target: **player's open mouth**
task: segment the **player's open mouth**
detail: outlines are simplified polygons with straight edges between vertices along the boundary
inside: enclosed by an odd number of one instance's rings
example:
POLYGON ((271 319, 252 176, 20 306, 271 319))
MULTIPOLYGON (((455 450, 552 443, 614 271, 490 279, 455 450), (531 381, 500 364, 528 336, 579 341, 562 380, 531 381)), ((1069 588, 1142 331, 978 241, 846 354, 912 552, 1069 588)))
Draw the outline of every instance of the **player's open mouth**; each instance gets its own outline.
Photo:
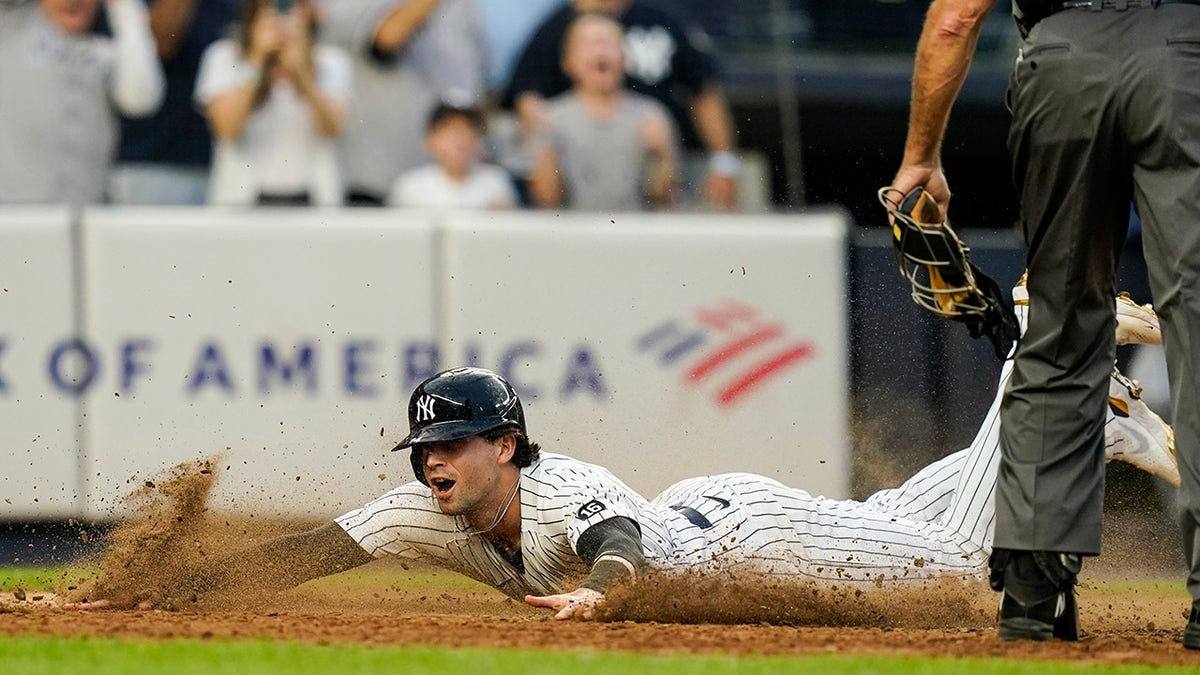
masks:
POLYGON ((454 480, 443 478, 436 478, 431 480, 430 484, 436 496, 443 497, 449 493, 455 484, 454 480))

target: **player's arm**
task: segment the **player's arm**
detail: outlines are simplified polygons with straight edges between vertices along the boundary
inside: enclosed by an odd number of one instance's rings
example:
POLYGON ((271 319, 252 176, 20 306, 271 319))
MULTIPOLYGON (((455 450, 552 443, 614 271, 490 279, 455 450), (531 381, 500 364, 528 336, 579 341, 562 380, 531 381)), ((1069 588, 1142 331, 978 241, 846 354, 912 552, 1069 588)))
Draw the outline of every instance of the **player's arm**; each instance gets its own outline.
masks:
POLYGON ((909 127, 902 164, 891 185, 903 194, 922 184, 939 205, 944 219, 950 194, 941 165, 941 146, 951 109, 968 72, 975 51, 979 33, 996 0, 934 0, 927 14, 915 57, 909 127))
POLYGON ((199 570, 188 581, 187 591, 196 595, 215 592, 250 583, 249 587, 269 591, 280 591, 297 586, 309 580, 342 572, 372 561, 373 557, 366 551, 336 522, 330 522, 311 530, 279 536, 264 542, 246 552, 235 554, 210 567, 199 570))
POLYGON ((331 522, 312 530, 280 536, 266 541, 252 548, 199 567, 164 588, 146 589, 135 596, 107 598, 66 604, 66 609, 116 609, 136 607, 146 609, 164 605, 168 606, 211 593, 241 588, 270 592, 279 591, 294 587, 312 579, 345 571, 374 560, 338 523, 331 522))
POLYGON ((639 528, 636 522, 627 517, 613 517, 587 528, 580 537, 576 546, 577 552, 581 559, 591 567, 591 572, 573 592, 547 596, 526 596, 525 601, 533 606, 552 609, 557 620, 575 619, 588 620, 593 619, 595 609, 603 599, 605 594, 615 583, 633 580, 646 567, 639 528))

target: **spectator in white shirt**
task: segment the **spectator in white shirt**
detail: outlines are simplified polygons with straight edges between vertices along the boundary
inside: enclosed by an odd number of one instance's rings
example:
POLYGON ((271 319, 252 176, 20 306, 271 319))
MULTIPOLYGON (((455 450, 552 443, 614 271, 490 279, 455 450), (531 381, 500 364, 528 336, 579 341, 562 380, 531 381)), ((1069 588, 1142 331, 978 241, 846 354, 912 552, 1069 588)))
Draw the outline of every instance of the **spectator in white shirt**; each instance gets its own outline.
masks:
POLYGON ((316 13, 308 0, 248 0, 236 38, 215 42, 204 52, 197 81, 195 98, 205 111, 216 142, 208 202, 225 205, 302 205, 335 206, 343 203, 344 191, 333 143, 344 129, 346 104, 352 89, 352 68, 349 56, 338 47, 315 43, 316 13))

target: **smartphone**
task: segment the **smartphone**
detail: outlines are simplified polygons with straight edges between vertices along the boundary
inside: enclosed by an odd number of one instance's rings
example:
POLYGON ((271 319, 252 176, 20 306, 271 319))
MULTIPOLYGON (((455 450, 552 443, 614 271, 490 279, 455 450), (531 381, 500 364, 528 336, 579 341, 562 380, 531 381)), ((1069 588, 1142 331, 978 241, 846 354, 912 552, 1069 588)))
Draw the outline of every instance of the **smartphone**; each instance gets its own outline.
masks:
POLYGON ((293 8, 294 4, 294 0, 274 0, 275 8, 277 13, 284 14, 290 12, 293 8))

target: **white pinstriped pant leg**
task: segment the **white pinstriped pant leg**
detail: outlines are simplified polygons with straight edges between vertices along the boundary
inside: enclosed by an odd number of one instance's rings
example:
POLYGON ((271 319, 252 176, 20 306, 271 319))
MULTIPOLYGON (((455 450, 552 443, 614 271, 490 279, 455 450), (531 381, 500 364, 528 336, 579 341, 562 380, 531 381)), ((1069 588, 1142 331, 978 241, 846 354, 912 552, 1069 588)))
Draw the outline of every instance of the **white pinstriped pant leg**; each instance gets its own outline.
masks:
POLYGON ((994 494, 999 458, 999 402, 1012 367, 1007 361, 1003 369, 996 397, 971 445, 923 468, 900 487, 879 492, 867 499, 860 509, 853 509, 854 502, 844 502, 837 514, 844 517, 854 510, 874 512, 887 519, 893 533, 887 549, 893 553, 902 552, 906 558, 921 559, 923 565, 944 566, 957 570, 976 567, 990 553, 995 513, 994 494))
POLYGON ((882 489, 868 497, 864 502, 864 507, 887 513, 899 517, 925 521, 935 521, 948 510, 952 502, 959 474, 970 448, 957 451, 922 468, 899 487, 882 489))
MULTIPOLYGON (((1000 441, 1000 408, 1014 370, 1012 355, 1016 348, 1015 344, 1002 366, 995 396, 976 435, 971 444, 954 492, 952 503, 944 521, 946 527, 968 541, 976 542, 986 554, 990 554, 994 537, 996 484, 1001 454, 1000 441)), ((1028 323, 1029 304, 1025 301, 1013 305, 1022 336, 1028 323)), ((1023 288, 1014 289, 1014 296, 1026 296, 1023 288)))
MULTIPOLYGON (((994 398, 970 446, 925 467, 898 488, 882 491, 867 499, 867 504, 891 513, 897 517, 942 523, 945 529, 965 541, 974 543, 983 552, 990 553, 994 532, 995 510, 994 495, 1000 455, 1000 406, 1013 370, 1013 361, 1009 359, 1003 363, 994 398)), ((1023 334, 1027 322, 1028 306, 1023 303, 1013 307, 1023 334)))
MULTIPOLYGON (((994 489, 1000 454, 998 431, 999 401, 1011 367, 1006 363, 996 398, 971 446, 928 465, 898 488, 880 491, 863 502, 815 499, 815 513, 804 514, 805 523, 795 523, 806 556, 813 565, 815 576, 841 580, 920 579, 942 575, 974 577, 980 574, 990 553, 994 518, 994 489)), ((800 513, 789 508, 788 515, 800 513)))
POLYGON ((1003 366, 997 394, 976 436, 968 450, 955 490, 951 505, 944 519, 945 527, 966 540, 977 543, 983 551, 990 554, 994 534, 995 510, 995 490, 1000 457, 1000 404, 1013 368, 1012 360, 1008 360, 1003 366))

